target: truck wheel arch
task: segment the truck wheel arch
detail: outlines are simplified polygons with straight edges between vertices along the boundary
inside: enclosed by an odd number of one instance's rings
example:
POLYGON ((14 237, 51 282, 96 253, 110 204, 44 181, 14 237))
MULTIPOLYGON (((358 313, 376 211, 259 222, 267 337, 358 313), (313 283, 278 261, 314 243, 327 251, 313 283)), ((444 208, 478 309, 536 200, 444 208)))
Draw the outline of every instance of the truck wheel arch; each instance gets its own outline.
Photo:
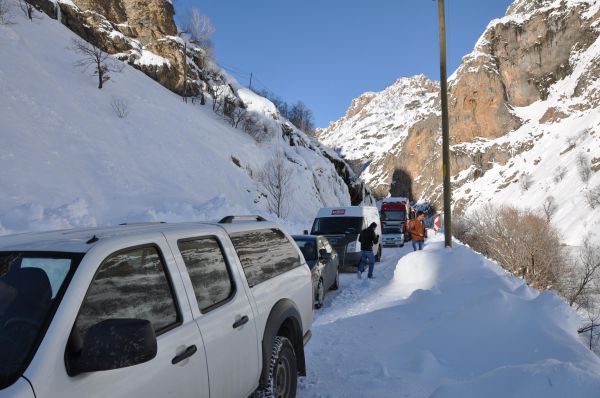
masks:
POLYGON ((297 367, 298 373, 302 376, 306 376, 306 369, 304 352, 302 323, 300 314, 295 304, 290 299, 280 299, 273 307, 268 317, 262 341, 262 367, 259 384, 259 388, 266 388, 268 381, 268 367, 272 350, 273 343, 276 336, 283 336, 289 339, 293 345, 297 360, 297 367))

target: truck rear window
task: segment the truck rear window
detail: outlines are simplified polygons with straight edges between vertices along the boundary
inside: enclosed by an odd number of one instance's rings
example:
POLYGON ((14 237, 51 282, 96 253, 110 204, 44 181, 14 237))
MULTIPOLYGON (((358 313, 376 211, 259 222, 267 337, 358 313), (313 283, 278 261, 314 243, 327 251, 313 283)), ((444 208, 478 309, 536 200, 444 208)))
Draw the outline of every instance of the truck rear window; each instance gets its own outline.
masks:
POLYGON ((246 231, 232 234, 231 238, 245 273, 249 286, 251 287, 277 276, 301 265, 299 255, 292 243, 288 240, 283 232, 277 229, 246 231))

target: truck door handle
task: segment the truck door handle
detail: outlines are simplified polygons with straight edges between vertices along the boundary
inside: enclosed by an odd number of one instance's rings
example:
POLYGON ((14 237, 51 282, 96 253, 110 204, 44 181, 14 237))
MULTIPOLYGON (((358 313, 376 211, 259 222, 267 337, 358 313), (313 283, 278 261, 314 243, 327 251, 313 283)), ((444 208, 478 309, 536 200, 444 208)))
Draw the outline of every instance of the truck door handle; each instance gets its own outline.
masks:
POLYGON ((238 320, 234 322, 233 327, 234 329, 239 327, 247 323, 249 320, 248 316, 245 315, 239 319, 238 320))
POLYGON ((174 365, 190 357, 197 352, 197 348, 196 345, 192 345, 188 347, 187 347, 185 351, 182 353, 176 356, 172 359, 172 364, 174 365))

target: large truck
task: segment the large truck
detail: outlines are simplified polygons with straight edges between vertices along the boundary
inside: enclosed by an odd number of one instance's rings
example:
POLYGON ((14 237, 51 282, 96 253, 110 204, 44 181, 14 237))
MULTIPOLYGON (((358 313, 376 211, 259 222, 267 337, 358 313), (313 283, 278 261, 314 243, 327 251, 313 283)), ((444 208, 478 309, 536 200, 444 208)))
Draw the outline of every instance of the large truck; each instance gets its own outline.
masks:
POLYGON ((410 219, 414 218, 414 210, 411 208, 409 199, 405 197, 390 197, 383 199, 381 205, 380 214, 382 230, 388 227, 395 227, 394 229, 400 226, 401 230, 404 235, 404 240, 406 241, 410 240, 410 235, 408 232, 408 224, 410 219))

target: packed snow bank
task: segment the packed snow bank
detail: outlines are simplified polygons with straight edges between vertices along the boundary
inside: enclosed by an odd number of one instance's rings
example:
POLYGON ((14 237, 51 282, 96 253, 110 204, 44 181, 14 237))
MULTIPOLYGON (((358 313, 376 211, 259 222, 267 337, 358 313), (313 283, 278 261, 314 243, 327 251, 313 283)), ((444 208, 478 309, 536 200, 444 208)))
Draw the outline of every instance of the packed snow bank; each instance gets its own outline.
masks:
POLYGON ((596 397, 600 388, 600 360, 582 344, 576 332, 580 322, 575 312, 553 293, 539 293, 467 247, 456 243, 453 249, 444 249, 442 238, 433 236, 426 242, 425 250, 413 253, 409 247, 384 250, 384 261, 375 267, 376 280, 357 280, 355 275, 344 275, 341 292, 329 297, 323 310, 317 314, 313 329, 313 339, 307 347, 309 374, 300 384, 300 397, 499 397, 596 397))

